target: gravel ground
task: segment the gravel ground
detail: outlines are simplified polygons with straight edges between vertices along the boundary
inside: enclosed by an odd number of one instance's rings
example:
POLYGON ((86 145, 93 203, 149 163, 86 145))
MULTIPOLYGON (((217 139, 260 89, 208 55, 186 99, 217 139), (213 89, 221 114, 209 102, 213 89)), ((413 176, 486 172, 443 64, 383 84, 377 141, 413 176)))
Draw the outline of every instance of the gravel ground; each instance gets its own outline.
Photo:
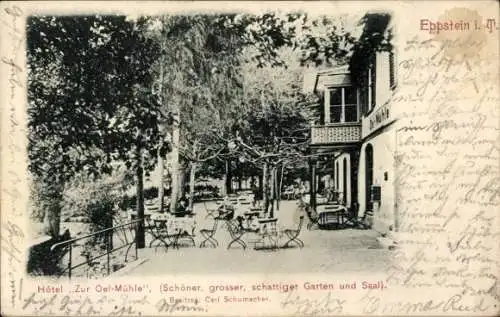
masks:
MULTIPOLYGON (((141 276, 168 274, 179 274, 236 273, 299 273, 316 272, 320 273, 357 272, 379 272, 386 271, 389 261, 390 251, 381 247, 377 240, 378 234, 371 230, 348 229, 334 230, 314 230, 310 231, 306 229, 307 218, 300 235, 305 245, 303 249, 295 248, 281 249, 274 251, 254 251, 252 243, 245 251, 238 246, 227 250, 226 248, 230 238, 226 228, 220 228, 215 236, 219 243, 219 248, 198 248, 202 238, 199 234, 195 237, 196 247, 181 247, 180 249, 148 248, 140 250, 140 259, 148 259, 145 263, 131 270, 130 275, 141 276)), ((280 210, 276 215, 279 219, 278 227, 285 228, 295 227, 300 213, 297 209, 294 201, 283 202, 280 210)), ((195 206, 196 218, 198 230, 204 228, 211 228, 211 221, 205 219, 205 212, 203 204, 195 206)), ((280 244, 286 242, 285 237, 281 237, 280 244)))

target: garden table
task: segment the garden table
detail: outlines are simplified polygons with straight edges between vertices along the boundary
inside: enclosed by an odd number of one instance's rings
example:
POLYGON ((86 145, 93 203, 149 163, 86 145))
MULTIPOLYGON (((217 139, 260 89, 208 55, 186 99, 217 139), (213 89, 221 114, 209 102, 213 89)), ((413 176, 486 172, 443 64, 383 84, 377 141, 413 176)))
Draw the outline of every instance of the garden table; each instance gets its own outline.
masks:
POLYGON ((150 247, 153 243, 153 242, 158 240, 164 244, 167 249, 170 246, 179 249, 179 240, 185 238, 189 240, 195 246, 194 233, 196 227, 196 223, 193 217, 178 217, 168 214, 162 214, 158 213, 151 216, 151 219, 154 223, 152 234, 154 238, 150 243, 150 247))
MULTIPOLYGON (((130 220, 133 221, 137 219, 137 213, 135 212, 131 212, 130 214, 129 212, 130 218, 130 220)), ((151 215, 153 214, 145 212, 144 217, 145 220, 148 221, 151 219, 151 215)))
MULTIPOLYGON (((319 205, 326 204, 328 201, 327 197, 322 196, 320 195, 316 195, 316 204, 319 205)), ((310 196, 309 194, 305 194, 301 199, 304 204, 309 205, 310 205, 310 196)))
POLYGON ((335 204, 331 205, 326 205, 321 207, 324 207, 317 211, 318 217, 317 221, 318 225, 323 226, 334 224, 338 227, 344 224, 344 217, 347 212, 347 208, 342 205, 335 204))
MULTIPOLYGON (((244 216, 246 223, 247 228, 249 228, 254 229, 255 219, 260 215, 260 212, 258 211, 249 211, 251 212, 246 212, 245 211, 244 216)), ((259 225, 258 227, 260 227, 259 225)))

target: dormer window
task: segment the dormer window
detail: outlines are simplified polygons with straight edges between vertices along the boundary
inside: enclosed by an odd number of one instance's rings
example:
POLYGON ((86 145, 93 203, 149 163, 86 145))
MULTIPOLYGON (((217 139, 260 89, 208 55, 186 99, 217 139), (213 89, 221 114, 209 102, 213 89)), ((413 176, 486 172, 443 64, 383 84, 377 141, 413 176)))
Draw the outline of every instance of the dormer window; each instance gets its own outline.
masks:
POLYGON ((348 86, 346 87, 334 87, 330 88, 326 91, 325 98, 325 106, 328 107, 327 112, 329 109, 329 116, 327 115, 325 119, 329 119, 329 123, 330 123, 358 122, 358 93, 356 88, 348 86))

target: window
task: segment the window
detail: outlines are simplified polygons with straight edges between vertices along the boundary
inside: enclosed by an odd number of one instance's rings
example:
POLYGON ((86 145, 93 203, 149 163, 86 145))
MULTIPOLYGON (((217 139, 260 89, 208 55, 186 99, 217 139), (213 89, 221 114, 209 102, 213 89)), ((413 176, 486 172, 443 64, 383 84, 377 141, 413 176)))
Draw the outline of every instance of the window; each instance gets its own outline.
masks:
POLYGON ((356 122, 357 120, 357 90, 354 88, 350 87, 344 89, 345 103, 345 116, 344 121, 347 122, 356 122))
POLYGON ((330 123, 354 122, 358 122, 358 94, 357 89, 353 87, 338 87, 334 88, 330 88, 328 92, 328 98, 330 110, 330 123))
POLYGON ((342 92, 343 88, 334 88, 329 91, 330 97, 330 122, 336 123, 341 122, 342 122, 342 92))
POLYGON ((375 83, 376 79, 375 62, 373 62, 368 69, 368 112, 372 110, 375 106, 376 102, 376 90, 375 83))

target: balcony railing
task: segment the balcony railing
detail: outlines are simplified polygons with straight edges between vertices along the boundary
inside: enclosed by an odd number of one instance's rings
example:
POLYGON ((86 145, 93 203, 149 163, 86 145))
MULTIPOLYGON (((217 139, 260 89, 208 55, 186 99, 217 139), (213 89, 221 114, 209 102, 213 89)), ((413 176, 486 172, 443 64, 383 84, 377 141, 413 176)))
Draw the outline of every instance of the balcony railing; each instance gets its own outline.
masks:
POLYGON ((357 122, 351 123, 336 123, 320 126, 313 126, 311 129, 311 145, 319 145, 342 144, 355 143, 361 141, 361 123, 357 122))

